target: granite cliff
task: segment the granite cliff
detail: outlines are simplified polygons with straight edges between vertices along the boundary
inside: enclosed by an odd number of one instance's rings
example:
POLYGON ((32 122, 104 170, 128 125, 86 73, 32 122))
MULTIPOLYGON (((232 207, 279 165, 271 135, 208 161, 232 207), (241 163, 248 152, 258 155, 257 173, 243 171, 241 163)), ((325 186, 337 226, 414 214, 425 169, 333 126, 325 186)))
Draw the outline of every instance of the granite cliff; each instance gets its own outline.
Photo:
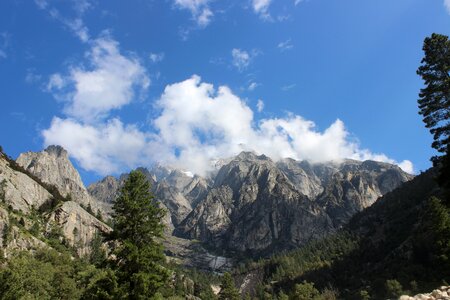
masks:
MULTIPOLYGON (((155 198, 167 208, 170 214, 170 227, 174 235, 182 238, 199 240, 210 247, 233 252, 267 254, 300 246, 312 239, 324 236, 335 231, 345 224, 354 214, 373 204, 379 197, 396 188, 413 177, 394 165, 371 161, 362 162, 351 160, 313 164, 306 161, 298 161, 287 159, 276 162, 263 155, 259 156, 250 152, 243 152, 237 156, 224 161, 206 179, 184 171, 158 165, 151 169, 141 168, 151 183, 155 198)), ((125 174, 118 178, 108 177, 88 187, 90 194, 101 202, 110 202, 120 186, 125 174)))

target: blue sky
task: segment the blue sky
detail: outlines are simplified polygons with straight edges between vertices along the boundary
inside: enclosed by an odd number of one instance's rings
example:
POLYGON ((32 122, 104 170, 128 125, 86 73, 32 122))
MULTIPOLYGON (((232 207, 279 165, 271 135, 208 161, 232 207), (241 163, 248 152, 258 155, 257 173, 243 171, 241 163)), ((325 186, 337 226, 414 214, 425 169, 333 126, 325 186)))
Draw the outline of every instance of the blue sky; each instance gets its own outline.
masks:
POLYGON ((372 159, 397 163, 406 170, 418 172, 429 167, 431 137, 417 113, 417 95, 423 83, 415 72, 421 61, 423 39, 434 32, 450 34, 450 1, 432 0, 363 1, 359 0, 274 0, 224 1, 220 0, 112 1, 86 0, 74 1, 44 0, 28 1, 0 1, 0 91, 2 108, 0 112, 0 143, 13 158, 24 151, 40 151, 47 145, 57 143, 66 147, 87 184, 106 174, 118 174, 140 165, 147 166, 157 161, 203 174, 211 168, 211 160, 233 155, 243 150, 252 150, 279 159, 285 157, 321 161, 345 158, 372 159))

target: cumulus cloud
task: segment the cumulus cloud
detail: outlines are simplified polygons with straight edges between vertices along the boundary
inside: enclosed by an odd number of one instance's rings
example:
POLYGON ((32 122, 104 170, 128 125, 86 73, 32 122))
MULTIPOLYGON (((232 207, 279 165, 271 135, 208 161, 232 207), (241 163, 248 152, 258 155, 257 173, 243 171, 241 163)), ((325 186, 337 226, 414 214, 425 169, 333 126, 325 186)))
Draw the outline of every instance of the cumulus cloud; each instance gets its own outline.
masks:
MULTIPOLYGON (((73 118, 62 119, 55 117, 48 129, 42 132, 46 145, 59 144, 67 148, 70 154, 87 170, 92 170, 102 174, 117 173, 132 167, 158 162, 171 165, 203 175, 212 169, 211 161, 219 158, 230 157, 244 151, 254 151, 260 154, 265 154, 276 160, 289 157, 299 160, 307 159, 313 162, 318 162, 348 158, 363 160, 371 159, 393 163, 398 163, 384 155, 373 153, 367 149, 362 148, 352 138, 339 118, 323 131, 318 130, 313 122, 291 113, 282 118, 269 118, 256 121, 252 109, 226 86, 220 86, 216 89, 212 84, 202 82, 200 76, 193 76, 184 81, 168 85, 156 103, 159 114, 152 121, 151 128, 139 128, 134 125, 126 125, 116 118, 93 124, 88 124, 73 118)), ((399 165, 407 171, 412 172, 412 162, 402 161, 399 165)), ((263 110, 263 102, 259 100, 257 106, 258 111, 263 110)))
POLYGON ((181 9, 185 9, 190 11, 193 18, 200 27, 206 27, 210 23, 212 18, 214 15, 209 6, 210 0, 175 0, 175 6, 181 9))
POLYGON ((450 14, 450 0, 444 0, 444 4, 449 14, 450 14))
POLYGON ((66 103, 64 111, 69 116, 83 121, 91 123, 107 116, 112 109, 117 109, 129 103, 135 96, 138 91, 145 91, 148 87, 150 82, 145 69, 136 58, 131 55, 126 56, 120 52, 118 42, 107 36, 103 36, 91 42, 91 49, 85 54, 88 61, 88 66, 71 66, 68 75, 64 76, 58 73, 52 75, 48 83, 47 88, 54 93, 58 99, 64 99, 66 103))
POLYGON ((265 19, 269 19, 270 17, 270 13, 269 15, 268 9, 270 5, 272 0, 252 0, 252 7, 255 13, 259 14, 261 18, 265 19))
POLYGON ((62 145, 67 149, 71 156, 75 158, 85 170, 92 171, 105 175, 119 172, 125 169, 134 167, 140 164, 146 164, 148 161, 148 157, 145 152, 146 148, 146 134, 142 132, 134 125, 125 125, 118 119, 113 119, 103 124, 88 125, 70 118, 66 119, 55 117, 52 121, 50 127, 42 132, 44 139, 46 145, 62 145))
MULTIPOLYGON (((210 160, 223 157, 230 157, 242 151, 254 151, 258 153, 263 153, 276 160, 287 157, 300 160, 305 159, 315 162, 349 158, 361 160, 372 159, 394 163, 396 162, 382 154, 375 154, 366 149, 361 149, 358 143, 351 140, 350 136, 341 120, 337 120, 321 133, 313 122, 306 120, 299 116, 291 114, 283 118, 264 119, 256 124, 253 116, 253 112, 242 99, 233 94, 229 88, 221 85, 217 90, 210 84, 202 83, 199 76, 194 76, 188 80, 167 86, 158 103, 162 110, 160 115, 154 122, 157 133, 158 145, 164 148, 165 157, 161 157, 165 162, 185 168, 197 173, 203 174, 210 169, 210 160)), ((406 161, 400 164, 410 170, 411 163, 406 161)))

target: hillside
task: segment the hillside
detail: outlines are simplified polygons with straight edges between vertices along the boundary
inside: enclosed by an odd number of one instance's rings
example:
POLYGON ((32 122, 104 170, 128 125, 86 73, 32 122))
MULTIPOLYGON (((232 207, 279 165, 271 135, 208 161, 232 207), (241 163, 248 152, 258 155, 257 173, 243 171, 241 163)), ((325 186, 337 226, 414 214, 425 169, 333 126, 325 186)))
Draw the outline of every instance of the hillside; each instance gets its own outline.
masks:
POLYGON ((443 195, 435 182, 436 170, 429 170, 379 199, 375 204, 354 216, 346 227, 325 239, 314 241, 299 250, 255 263, 251 263, 239 270, 243 275, 261 272, 265 275, 256 282, 248 283, 244 290, 253 291, 262 296, 264 293, 277 294, 282 290, 289 292, 306 281, 312 283, 320 290, 331 288, 338 292, 343 299, 367 299, 362 295, 371 295, 373 299, 380 299, 391 296, 393 284, 400 291, 416 292, 431 290, 448 281, 450 272, 450 221, 448 209, 436 198, 443 195))

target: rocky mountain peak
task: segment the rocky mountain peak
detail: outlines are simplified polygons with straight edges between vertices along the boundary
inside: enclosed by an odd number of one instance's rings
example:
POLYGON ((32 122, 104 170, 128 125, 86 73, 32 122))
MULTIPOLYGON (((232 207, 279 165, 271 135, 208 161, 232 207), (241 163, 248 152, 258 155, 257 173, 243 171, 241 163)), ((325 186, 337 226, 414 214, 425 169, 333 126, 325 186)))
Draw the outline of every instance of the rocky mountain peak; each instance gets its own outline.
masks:
MULTIPOLYGON (((369 161, 344 160, 334 162, 318 163, 285 159, 276 162, 264 155, 259 155, 253 152, 242 152, 238 155, 228 159, 220 160, 220 169, 205 179, 197 175, 193 176, 182 170, 157 164, 150 169, 140 168, 152 184, 152 191, 156 198, 170 212, 168 225, 175 235, 199 240, 214 248, 243 252, 269 253, 277 249, 287 249, 300 246, 310 239, 324 236, 345 224, 351 216, 374 203, 378 197, 392 190, 412 178, 395 165, 369 161)), ((101 201, 110 202, 115 196, 126 174, 119 179, 106 178, 89 188, 90 194, 101 201)))
POLYGON ((45 183, 54 185, 62 195, 71 197, 73 201, 86 206, 90 205, 95 210, 100 209, 104 211, 108 210, 101 205, 90 196, 84 185, 78 172, 72 164, 69 158, 68 153, 62 146, 50 146, 42 152, 29 152, 23 153, 17 158, 16 162, 26 170, 37 177, 45 183))
POLYGON ((68 153, 62 146, 56 145, 49 145, 44 151, 48 153, 48 154, 56 157, 57 158, 63 158, 68 159, 68 153))
POLYGON ((243 151, 235 157, 234 160, 243 161, 252 161, 250 162, 259 161, 272 161, 270 158, 263 154, 262 155, 258 155, 254 152, 247 151, 243 151))

